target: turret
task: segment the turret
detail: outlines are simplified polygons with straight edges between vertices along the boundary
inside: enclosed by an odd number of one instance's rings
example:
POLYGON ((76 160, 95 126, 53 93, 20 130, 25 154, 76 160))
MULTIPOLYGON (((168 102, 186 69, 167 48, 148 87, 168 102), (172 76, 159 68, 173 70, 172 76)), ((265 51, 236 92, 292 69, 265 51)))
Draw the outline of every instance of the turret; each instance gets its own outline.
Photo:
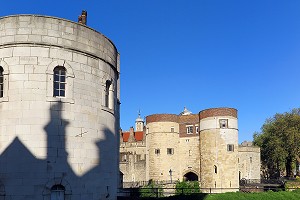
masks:
POLYGON ((144 122, 140 115, 140 110, 138 116, 138 117, 135 122, 135 131, 143 131, 144 126, 144 122))

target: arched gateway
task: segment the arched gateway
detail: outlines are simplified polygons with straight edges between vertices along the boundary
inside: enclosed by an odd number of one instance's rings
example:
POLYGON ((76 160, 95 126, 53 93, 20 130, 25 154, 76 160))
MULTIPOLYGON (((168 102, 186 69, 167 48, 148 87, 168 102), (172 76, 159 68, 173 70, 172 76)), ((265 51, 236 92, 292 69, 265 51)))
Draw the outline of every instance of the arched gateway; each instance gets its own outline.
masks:
POLYGON ((198 181, 198 175, 192 172, 189 172, 184 175, 184 180, 187 181, 198 181))

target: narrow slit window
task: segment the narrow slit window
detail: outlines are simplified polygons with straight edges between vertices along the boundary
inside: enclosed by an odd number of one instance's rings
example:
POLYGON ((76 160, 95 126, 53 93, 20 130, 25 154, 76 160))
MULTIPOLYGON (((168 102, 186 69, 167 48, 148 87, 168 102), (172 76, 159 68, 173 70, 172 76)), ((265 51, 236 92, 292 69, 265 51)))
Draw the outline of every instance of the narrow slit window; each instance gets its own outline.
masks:
POLYGON ((155 154, 158 155, 160 154, 160 149, 155 149, 155 154))
POLYGON ((218 166, 214 165, 214 173, 217 174, 217 167, 218 166))
POLYGON ((53 85, 53 96, 56 97, 65 97, 66 95, 66 72, 65 68, 61 66, 57 66, 54 70, 53 85))
POLYGON ((4 71, 2 67, 0 65, 0 97, 1 99, 4 95, 4 78, 3 71, 4 71))

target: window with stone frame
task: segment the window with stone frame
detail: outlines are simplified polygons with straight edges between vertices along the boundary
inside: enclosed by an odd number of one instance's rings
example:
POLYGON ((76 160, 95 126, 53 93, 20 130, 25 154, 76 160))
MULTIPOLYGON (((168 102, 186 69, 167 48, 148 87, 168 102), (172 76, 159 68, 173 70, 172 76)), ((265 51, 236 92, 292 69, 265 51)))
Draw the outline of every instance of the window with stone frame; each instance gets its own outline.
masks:
POLYGON ((4 95, 4 78, 3 71, 4 71, 2 67, 0 65, 0 97, 1 99, 4 95))
POLYGON ((234 150, 234 145, 232 144, 228 144, 227 147, 227 151, 233 152, 234 150))
POLYGON ((54 68, 53 72, 53 96, 56 97, 65 97, 66 95, 66 70, 65 68, 61 66, 58 66, 54 68))
POLYGON ((195 126, 196 132, 198 135, 199 131, 199 126, 195 126))
POLYGON ((186 125, 187 134, 193 134, 193 125, 188 125, 187 127, 186 125))
POLYGON ((221 119, 219 120, 220 128, 225 129, 223 128, 228 128, 228 119, 221 119))
POLYGON ((173 155, 174 153, 174 148, 167 148, 167 154, 169 155, 173 155))
POLYGON ((171 132, 175 132, 175 131, 174 127, 171 127, 171 132))

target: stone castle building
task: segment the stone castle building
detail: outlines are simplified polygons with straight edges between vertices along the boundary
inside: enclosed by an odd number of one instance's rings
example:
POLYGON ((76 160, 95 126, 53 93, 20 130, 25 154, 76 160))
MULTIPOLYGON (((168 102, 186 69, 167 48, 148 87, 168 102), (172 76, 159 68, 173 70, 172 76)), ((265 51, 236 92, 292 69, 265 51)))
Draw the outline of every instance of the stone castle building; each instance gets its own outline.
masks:
POLYGON ((238 125, 237 110, 232 108, 214 108, 201 111, 199 114, 193 114, 185 108, 183 112, 178 115, 174 114, 155 114, 146 117, 146 125, 139 115, 136 121, 136 127, 121 133, 120 142, 120 170, 123 177, 124 187, 134 186, 138 186, 140 182, 151 180, 165 182, 171 182, 175 180, 183 180, 199 181, 202 191, 205 192, 213 188, 215 192, 219 192, 236 191, 239 187, 239 180, 243 178, 248 179, 260 179, 260 148, 252 146, 249 142, 238 146, 238 125))
POLYGON ((120 84, 119 76, 120 70, 118 50, 107 37, 85 25, 87 13, 83 12, 78 23, 54 17, 33 15, 21 15, 1 17, 0 22, 0 199, 23 200, 27 199, 42 200, 85 200, 116 199, 119 175, 119 116, 120 84))

